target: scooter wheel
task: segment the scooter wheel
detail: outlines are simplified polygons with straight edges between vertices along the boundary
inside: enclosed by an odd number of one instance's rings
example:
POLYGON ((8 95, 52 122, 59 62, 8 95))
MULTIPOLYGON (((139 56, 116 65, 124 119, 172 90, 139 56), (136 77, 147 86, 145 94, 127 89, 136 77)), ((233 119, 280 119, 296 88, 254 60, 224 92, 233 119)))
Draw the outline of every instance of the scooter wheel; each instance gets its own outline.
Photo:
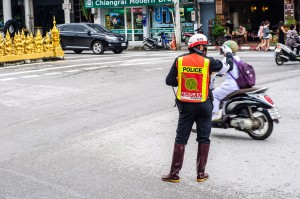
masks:
POLYGON ((257 111, 253 113, 253 117, 258 120, 260 121, 260 125, 259 129, 247 131, 248 135, 255 140, 264 140, 268 138, 271 134, 273 130, 273 122, 269 113, 266 109, 261 110, 263 111, 257 111))
POLYGON ((283 54, 281 53, 277 53, 275 57, 275 61, 277 65, 283 65, 284 62, 280 56, 281 55, 283 54))
POLYGON ((166 44, 165 45, 166 49, 169 50, 171 49, 171 47, 169 43, 168 43, 166 44))
POLYGON ((188 45, 188 40, 189 42, 190 37, 185 37, 185 44, 188 45))
POLYGON ((144 44, 143 47, 144 50, 149 51, 152 49, 146 44, 144 44))

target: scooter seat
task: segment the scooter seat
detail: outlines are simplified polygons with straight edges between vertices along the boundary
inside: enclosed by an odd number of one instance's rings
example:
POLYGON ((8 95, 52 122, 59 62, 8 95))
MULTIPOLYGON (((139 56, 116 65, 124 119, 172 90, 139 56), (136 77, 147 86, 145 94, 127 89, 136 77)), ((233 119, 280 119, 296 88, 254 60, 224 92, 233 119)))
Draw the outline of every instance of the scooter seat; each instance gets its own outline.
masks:
POLYGON ((159 40, 156 38, 147 38, 151 41, 156 42, 159 40))
POLYGON ((249 88, 241 89, 230 94, 223 99, 223 101, 226 101, 232 97, 237 95, 241 95, 246 93, 255 91, 259 89, 260 89, 262 88, 253 87, 251 88, 249 88))

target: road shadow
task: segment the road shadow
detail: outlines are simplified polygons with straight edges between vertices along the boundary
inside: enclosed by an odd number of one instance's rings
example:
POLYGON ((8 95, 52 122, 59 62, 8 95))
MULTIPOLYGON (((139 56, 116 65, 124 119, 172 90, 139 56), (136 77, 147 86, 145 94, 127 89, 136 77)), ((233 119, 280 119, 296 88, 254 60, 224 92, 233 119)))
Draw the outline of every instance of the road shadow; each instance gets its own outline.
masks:
POLYGON ((234 134, 218 133, 212 133, 211 136, 212 137, 220 139, 225 139, 236 140, 249 141, 253 141, 253 139, 246 134, 240 133, 241 134, 236 134, 232 135, 234 134))

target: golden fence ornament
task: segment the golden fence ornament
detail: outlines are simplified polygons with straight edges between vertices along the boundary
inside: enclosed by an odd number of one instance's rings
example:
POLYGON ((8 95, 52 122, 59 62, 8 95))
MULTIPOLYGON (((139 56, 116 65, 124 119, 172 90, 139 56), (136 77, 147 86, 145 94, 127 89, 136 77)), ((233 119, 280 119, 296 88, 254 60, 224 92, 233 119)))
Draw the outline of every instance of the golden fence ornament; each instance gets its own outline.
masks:
POLYGON ((45 49, 43 49, 45 53, 49 53, 50 52, 51 54, 52 50, 52 46, 50 37, 48 32, 47 31, 45 38, 43 40, 43 44, 44 42, 43 47, 45 49))
POLYGON ((9 56, 13 54, 13 45, 12 40, 8 31, 7 30, 6 36, 4 40, 4 53, 5 51, 4 55, 9 56))
POLYGON ((60 57, 64 56, 64 53, 61 47, 60 42, 60 33, 56 26, 56 21, 54 16, 53 25, 53 29, 51 31, 52 39, 52 43, 54 54, 56 57, 60 57))
POLYGON ((4 40, 2 34, 0 34, 0 56, 1 58, 4 54, 4 40))
POLYGON ((56 22, 54 17, 53 23, 53 27, 51 31, 51 38, 48 32, 44 38, 43 38, 40 31, 41 30, 37 30, 35 38, 31 32, 25 35, 24 30, 15 34, 13 38, 10 35, 8 31, 7 32, 4 39, 0 33, 0 63, 19 61, 26 60, 31 60, 49 58, 59 58, 64 59, 64 52, 61 47, 60 42, 60 33, 56 26, 56 22))

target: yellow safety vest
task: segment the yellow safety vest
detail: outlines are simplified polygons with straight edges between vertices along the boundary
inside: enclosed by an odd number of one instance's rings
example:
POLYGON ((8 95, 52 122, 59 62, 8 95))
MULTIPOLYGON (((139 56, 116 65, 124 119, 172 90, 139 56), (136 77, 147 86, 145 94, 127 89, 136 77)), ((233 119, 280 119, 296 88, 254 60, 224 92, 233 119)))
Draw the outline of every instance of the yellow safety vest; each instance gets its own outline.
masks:
POLYGON ((195 54, 190 54, 185 56, 177 58, 178 82, 177 98, 181 101, 186 102, 197 103, 206 101, 209 93, 209 83, 210 79, 209 72, 210 63, 209 59, 199 55, 195 54))

